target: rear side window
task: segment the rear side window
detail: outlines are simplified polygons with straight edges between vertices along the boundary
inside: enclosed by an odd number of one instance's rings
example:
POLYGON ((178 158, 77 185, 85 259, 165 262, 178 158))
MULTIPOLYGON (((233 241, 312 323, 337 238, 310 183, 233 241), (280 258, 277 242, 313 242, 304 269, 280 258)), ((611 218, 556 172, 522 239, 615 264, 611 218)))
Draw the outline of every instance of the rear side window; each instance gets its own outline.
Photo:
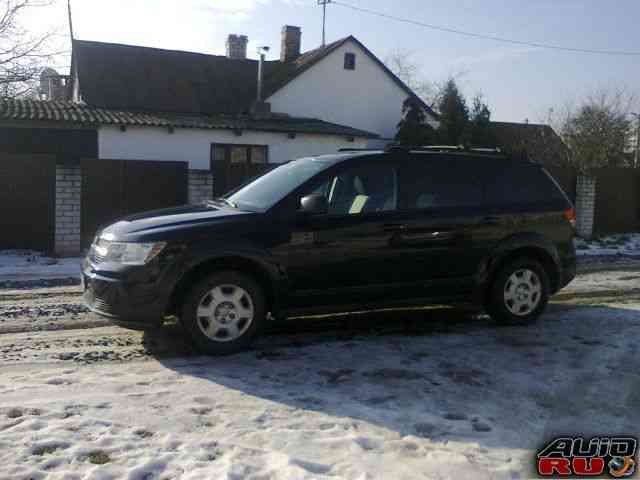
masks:
POLYGON ((494 168, 490 170, 491 174, 487 180, 487 203, 495 205, 546 203, 552 201, 565 200, 564 196, 549 176, 539 166, 531 165, 505 165, 501 168, 494 168))
POLYGON ((404 173, 402 183, 402 187, 406 197, 408 208, 412 210, 417 209, 480 206, 483 202, 483 186, 480 178, 455 159, 447 158, 437 158, 415 155, 404 173))

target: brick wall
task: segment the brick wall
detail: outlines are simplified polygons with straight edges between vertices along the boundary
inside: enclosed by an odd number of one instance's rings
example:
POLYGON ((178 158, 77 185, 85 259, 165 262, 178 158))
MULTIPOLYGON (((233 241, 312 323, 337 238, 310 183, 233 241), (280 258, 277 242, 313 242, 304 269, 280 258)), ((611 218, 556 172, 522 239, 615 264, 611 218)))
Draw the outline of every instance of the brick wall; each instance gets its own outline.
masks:
POLYGON ((594 228, 594 218, 596 194, 596 178, 587 176, 581 175, 577 178, 576 195, 576 200, 575 204, 576 210, 577 232, 579 237, 588 239, 592 237, 594 228))
POLYGON ((56 165, 56 172, 55 229, 55 254, 62 256, 73 256, 81 254, 81 237, 80 233, 81 221, 81 184, 82 178, 80 166, 64 165, 56 165))
POLYGON ((206 200, 209 200, 213 198, 213 177, 211 172, 207 170, 189 170, 188 175, 188 186, 189 204, 199 204, 206 200))

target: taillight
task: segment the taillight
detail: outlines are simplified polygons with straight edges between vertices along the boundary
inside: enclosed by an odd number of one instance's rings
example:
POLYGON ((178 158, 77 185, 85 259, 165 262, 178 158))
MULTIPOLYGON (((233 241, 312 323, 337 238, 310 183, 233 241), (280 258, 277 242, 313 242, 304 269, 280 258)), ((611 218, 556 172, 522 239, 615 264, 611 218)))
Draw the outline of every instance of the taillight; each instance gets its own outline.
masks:
POLYGON ((564 211, 564 216, 569 222, 574 229, 576 226, 576 218, 575 209, 571 208, 564 211))

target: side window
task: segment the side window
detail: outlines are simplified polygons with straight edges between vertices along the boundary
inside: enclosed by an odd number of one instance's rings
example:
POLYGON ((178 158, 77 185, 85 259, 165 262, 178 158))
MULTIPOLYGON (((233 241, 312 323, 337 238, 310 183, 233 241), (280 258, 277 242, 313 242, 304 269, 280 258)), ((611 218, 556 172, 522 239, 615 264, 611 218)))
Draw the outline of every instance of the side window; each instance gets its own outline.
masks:
POLYGON ((328 202, 330 215, 354 215, 377 212, 391 211, 397 209, 397 173, 394 167, 386 165, 366 165, 347 169, 337 175, 330 178, 306 194, 320 194, 325 196, 328 202))
POLYGON ((558 200, 563 198, 561 193, 543 170, 537 166, 529 165, 520 166, 505 165, 494 169, 487 182, 487 202, 494 205, 517 204, 528 204, 558 200))
POLYGON ((417 209, 455 207, 468 207, 480 205, 483 201, 483 187, 480 179, 458 162, 446 159, 433 159, 425 157, 415 156, 403 176, 403 188, 406 193, 408 209, 417 209))

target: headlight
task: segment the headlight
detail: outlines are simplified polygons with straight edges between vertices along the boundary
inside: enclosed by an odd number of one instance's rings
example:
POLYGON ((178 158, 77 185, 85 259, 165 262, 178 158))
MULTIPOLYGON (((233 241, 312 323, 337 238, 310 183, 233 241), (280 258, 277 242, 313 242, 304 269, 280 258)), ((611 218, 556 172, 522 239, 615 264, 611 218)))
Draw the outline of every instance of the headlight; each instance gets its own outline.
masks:
POLYGON ((114 262, 129 265, 145 265, 162 252, 166 246, 166 242, 147 243, 113 242, 101 238, 96 241, 93 247, 95 254, 100 257, 103 262, 114 262))

